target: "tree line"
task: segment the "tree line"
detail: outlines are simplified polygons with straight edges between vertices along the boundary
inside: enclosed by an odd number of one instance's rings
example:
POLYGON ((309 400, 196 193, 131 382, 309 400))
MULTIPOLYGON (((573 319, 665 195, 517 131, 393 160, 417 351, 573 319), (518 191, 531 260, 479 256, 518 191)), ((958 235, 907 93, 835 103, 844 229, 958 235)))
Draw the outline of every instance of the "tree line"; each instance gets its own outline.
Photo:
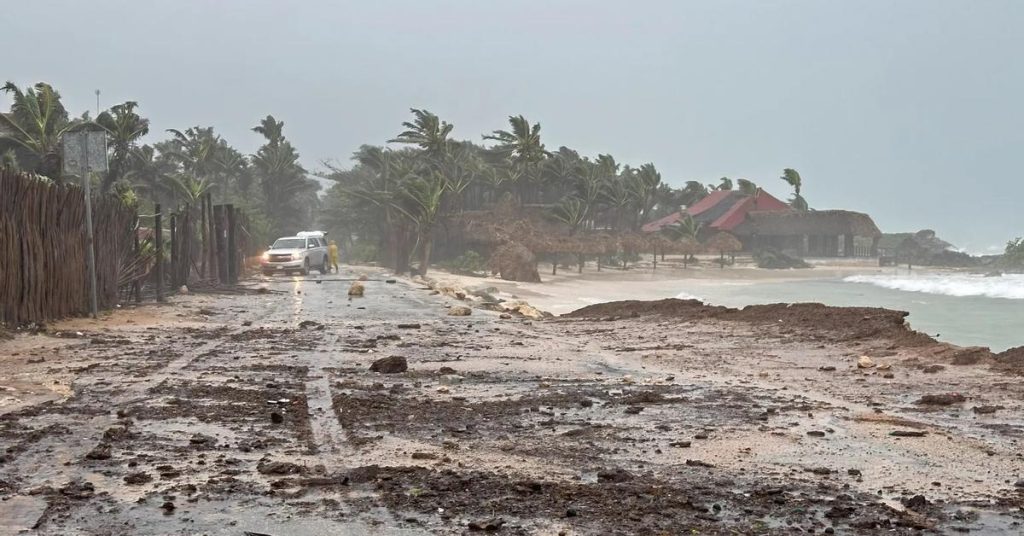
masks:
POLYGON ((150 121, 139 113, 139 103, 130 101, 115 105, 92 118, 88 111, 73 117, 64 106, 60 95, 49 83, 41 82, 23 89, 8 81, 0 90, 13 99, 9 113, 0 113, 0 167, 32 173, 60 185, 73 180, 62 173, 61 141, 64 134, 80 127, 105 130, 108 141, 108 172, 92 179, 100 194, 116 195, 145 212, 157 203, 169 208, 195 207, 205 194, 211 193, 222 203, 233 203, 247 213, 253 236, 262 243, 285 229, 296 231, 310 227, 317 215, 319 184, 310 178, 299 161, 299 153, 283 133, 283 123, 268 115, 252 128, 254 134, 262 136, 264 142, 254 154, 247 155, 234 148, 211 127, 196 126, 165 131, 166 139, 149 143, 142 142, 150 133, 150 121))
MULTIPOLYGON (((548 220, 559 223, 556 233, 572 236, 602 234, 594 247, 561 243, 557 248, 609 252, 609 235, 634 235, 629 239, 616 239, 615 243, 637 243, 636 235, 643 224, 691 205, 717 190, 737 190, 748 195, 757 195, 760 189, 752 180, 723 178, 713 185, 691 180, 679 188, 670 187, 652 162, 635 167, 621 164, 609 153, 590 158, 564 146, 550 152, 541 138, 541 126, 520 115, 508 117, 508 128, 482 135, 481 144, 451 137, 455 126, 425 109, 411 109, 412 117, 389 143, 394 146, 364 145, 354 153, 352 167, 329 164, 322 176, 334 182, 323 200, 322 223, 341 237, 359 254, 377 258, 401 272, 418 262, 418 271, 425 272, 431 261, 433 247, 439 236, 451 236, 450 227, 481 211, 487 212, 503 201, 519 208, 518 217, 548 220)), ((797 170, 785 169, 781 177, 794 191, 789 203, 798 210, 808 209, 801 192, 802 180, 797 170)), ((672 240, 695 241, 700 226, 686 218, 661 235, 672 240)), ((544 231, 544 239, 534 238, 534 250, 550 249, 552 234, 544 231)))

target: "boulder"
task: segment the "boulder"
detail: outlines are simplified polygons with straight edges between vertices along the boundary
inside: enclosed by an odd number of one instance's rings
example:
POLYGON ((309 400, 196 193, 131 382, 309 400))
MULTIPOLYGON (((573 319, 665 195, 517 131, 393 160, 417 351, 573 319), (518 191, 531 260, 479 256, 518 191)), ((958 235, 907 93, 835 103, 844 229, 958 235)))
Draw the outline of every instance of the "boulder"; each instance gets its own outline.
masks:
POLYGON ((858 368, 871 368, 876 365, 870 357, 865 355, 858 358, 857 365, 858 368))
POLYGON ((348 296, 363 296, 365 289, 364 285, 361 282, 357 281, 353 282, 348 291, 348 296))
POLYGON ((522 244, 511 242, 498 247, 490 260, 490 268, 493 274, 498 274, 504 280, 524 282, 541 282, 537 267, 537 260, 534 254, 522 244))
POLYGON ((470 316, 472 312, 471 308, 466 306, 454 306, 448 309, 448 316, 470 316))
POLYGON ((406 358, 401 356, 392 356, 380 359, 373 362, 370 368, 371 371, 387 374, 400 373, 404 372, 408 370, 408 366, 406 358))

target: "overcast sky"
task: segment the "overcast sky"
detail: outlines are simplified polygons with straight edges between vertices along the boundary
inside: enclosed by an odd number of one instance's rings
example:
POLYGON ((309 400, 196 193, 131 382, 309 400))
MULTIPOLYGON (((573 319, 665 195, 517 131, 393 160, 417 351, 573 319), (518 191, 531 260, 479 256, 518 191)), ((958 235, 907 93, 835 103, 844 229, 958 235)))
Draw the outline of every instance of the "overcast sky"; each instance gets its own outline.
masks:
POLYGON ((175 0, 171 1, 35 0, 0 6, 0 77, 24 86, 43 79, 55 85, 74 114, 95 107, 94 89, 100 89, 102 107, 135 99, 154 127, 149 142, 162 138, 164 129, 210 124, 239 150, 254 151, 261 139, 249 129, 268 113, 278 118, 312 170, 324 159, 345 161, 362 143, 381 143, 399 132, 411 106, 429 109, 455 125, 454 137, 479 141, 482 133, 504 127, 508 115, 521 114, 543 125, 542 138, 550 150, 565 144, 587 155, 610 153, 623 163, 653 162, 673 186, 692 179, 749 178, 781 198, 790 193, 778 177, 785 166, 798 169, 805 180, 805 196, 814 208, 843 208, 868 212, 885 232, 932 228, 957 245, 981 252, 1024 233, 1024 57, 1024 1, 825 1, 445 1, 175 0))

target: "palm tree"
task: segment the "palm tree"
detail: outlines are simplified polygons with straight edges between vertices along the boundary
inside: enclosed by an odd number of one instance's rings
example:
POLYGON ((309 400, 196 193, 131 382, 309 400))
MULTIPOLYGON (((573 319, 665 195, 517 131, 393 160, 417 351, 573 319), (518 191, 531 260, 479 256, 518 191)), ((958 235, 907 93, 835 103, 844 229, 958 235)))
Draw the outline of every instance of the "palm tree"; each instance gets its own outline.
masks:
POLYGON ((0 123, 9 133, 0 137, 0 141, 8 141, 21 149, 34 160, 32 168, 35 172, 61 183, 62 160, 60 142, 64 133, 77 123, 69 121, 67 112, 61 103, 60 96, 49 84, 41 82, 23 91, 11 82, 7 82, 0 90, 12 96, 13 100, 10 114, 0 114, 0 123))
MULTIPOLYGON (((541 177, 537 167, 544 159, 550 155, 541 141, 540 134, 541 127, 540 122, 532 125, 523 115, 509 117, 510 131, 502 130, 495 130, 492 134, 483 136, 483 140, 492 140, 498 142, 491 150, 509 159, 519 167, 527 179, 531 181, 536 181, 541 177)), ((520 187, 520 202, 525 202, 523 188, 520 187)))
POLYGON ((722 177, 718 186, 709 185, 710 189, 725 191, 733 190, 733 182, 730 178, 726 177, 722 177))
POLYGON ((760 189, 755 183, 751 181, 746 179, 741 178, 737 180, 738 191, 742 193, 743 195, 752 197, 757 195, 760 189))
POLYGON ((259 182, 264 198, 266 213, 279 232, 283 232, 286 227, 302 227, 310 215, 307 210, 303 210, 305 203, 299 203, 298 199, 308 192, 315 192, 319 186, 313 181, 307 178, 306 171, 299 162, 299 154, 291 144, 282 134, 283 124, 269 115, 251 130, 262 134, 267 141, 251 158, 254 173, 259 182))
POLYGON ((626 185, 633 200, 635 211, 635 216, 633 224, 634 230, 638 229, 640 225, 648 220, 651 211, 654 207, 661 182, 661 175, 652 163, 645 163, 635 173, 630 175, 626 185))
POLYGON ((414 117, 413 122, 403 122, 402 126, 407 129, 394 138, 387 142, 392 143, 399 143, 417 145, 435 162, 439 162, 448 154, 449 146, 449 141, 448 137, 453 129, 453 125, 441 120, 434 114, 426 110, 411 108, 414 117))
POLYGON ((173 186, 170 177, 174 170, 174 165, 165 158, 161 158, 154 147, 149 145, 143 145, 132 150, 129 155, 125 178, 137 188, 148 194, 154 202, 158 202, 172 193, 173 186))
POLYGON ((794 194, 790 201, 790 205, 795 209, 800 210, 808 210, 808 204, 801 194, 802 183, 802 179, 800 175, 795 169, 785 168, 780 179, 784 181, 794 189, 794 194))
POLYGON ((708 195, 709 191, 708 187, 698 181, 688 181, 681 192, 681 200, 683 205, 687 206, 691 206, 699 201, 708 195))
POLYGON ((132 100, 112 107, 108 111, 101 112, 95 122, 107 132, 111 154, 108 172, 101 183, 101 192, 109 192, 113 185, 124 178, 129 168, 130 153, 135 147, 137 141, 149 132, 149 120, 141 117, 134 111, 138 104, 132 100))
POLYGON ((420 254, 420 275, 426 275, 428 270, 432 245, 433 230, 442 206, 443 195, 448 189, 445 179, 442 174, 436 171, 426 171, 425 176, 414 176, 409 178, 403 186, 400 196, 393 205, 413 222, 417 231, 417 244, 420 254))

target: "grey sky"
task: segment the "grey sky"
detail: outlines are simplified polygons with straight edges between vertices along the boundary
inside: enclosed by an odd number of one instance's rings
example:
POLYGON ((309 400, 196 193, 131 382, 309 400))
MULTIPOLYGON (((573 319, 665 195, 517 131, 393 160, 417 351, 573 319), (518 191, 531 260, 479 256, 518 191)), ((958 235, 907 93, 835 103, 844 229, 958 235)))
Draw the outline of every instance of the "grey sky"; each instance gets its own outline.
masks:
POLYGON ((238 149, 253 151, 260 139, 248 129, 269 112, 282 121, 310 169, 326 158, 345 161, 361 143, 381 143, 398 132, 411 107, 424 107, 455 124, 455 137, 479 140, 482 133, 505 126, 506 116, 520 113, 543 124, 542 139, 552 149, 564 144, 590 156, 605 151, 625 163, 654 162, 672 185, 696 178, 708 183, 722 176, 750 178, 780 197, 789 194, 778 177, 784 167, 798 168, 805 180, 805 196, 815 208, 846 208, 869 212, 886 232, 931 227, 955 243, 979 252, 1024 233, 1024 165, 1024 60, 1024 2, 1014 1, 632 1, 431 1, 295 2, 255 0, 6 2, 2 9, 0 77, 24 85, 43 79, 55 84, 74 113, 95 107, 93 89, 101 88, 103 106, 136 99, 160 138, 164 129, 210 124, 238 149))

